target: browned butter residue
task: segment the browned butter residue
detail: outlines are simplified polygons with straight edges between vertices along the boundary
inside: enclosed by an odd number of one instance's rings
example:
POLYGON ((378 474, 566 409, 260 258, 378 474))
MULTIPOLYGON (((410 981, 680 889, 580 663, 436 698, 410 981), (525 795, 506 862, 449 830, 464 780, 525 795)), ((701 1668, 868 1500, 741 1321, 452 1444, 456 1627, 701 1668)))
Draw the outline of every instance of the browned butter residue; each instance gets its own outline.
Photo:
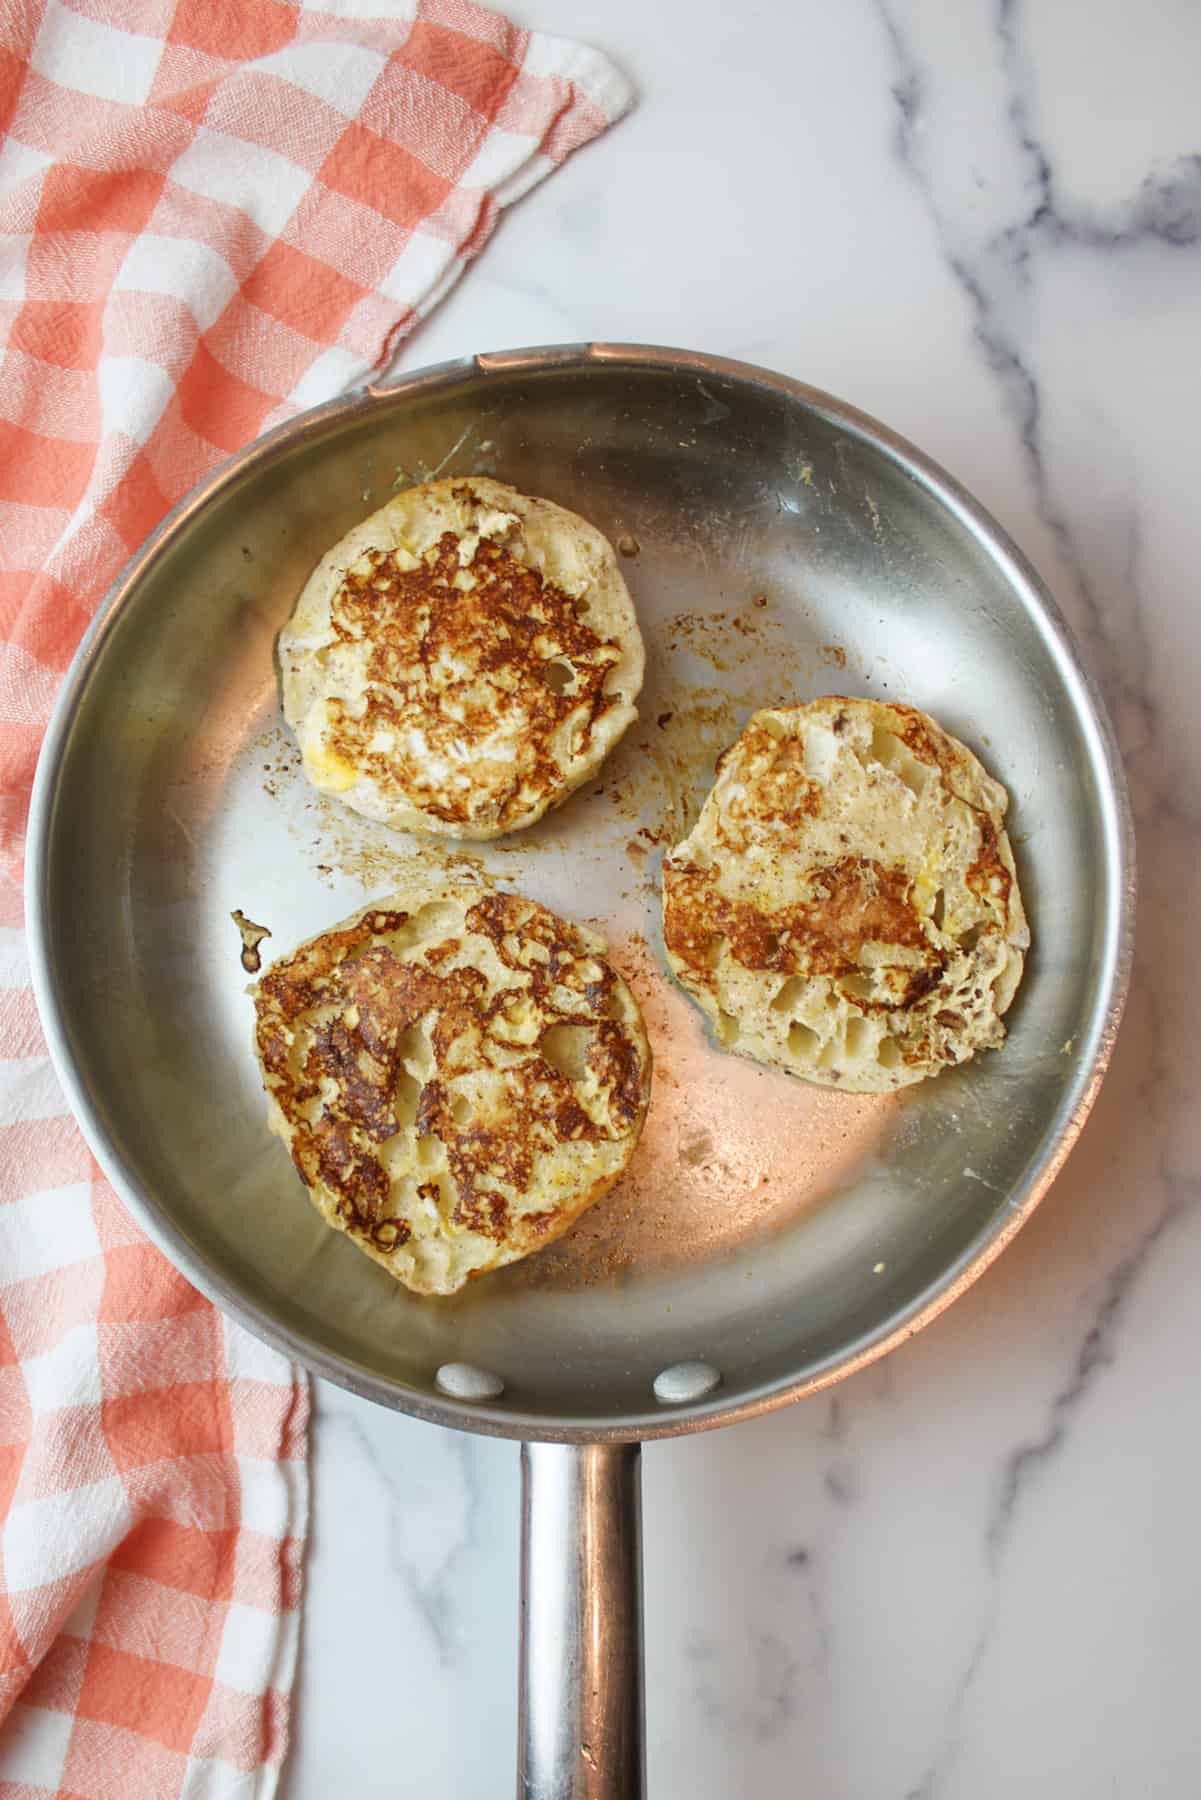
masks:
MULTIPOLYGON (((452 846, 453 840, 425 838, 377 827, 372 830, 337 802, 315 793, 310 802, 317 821, 308 847, 323 859, 314 866, 328 879, 336 871, 341 877, 358 882, 366 892, 385 894, 419 879, 433 883, 489 880, 487 865, 480 855, 452 846)), ((503 840, 499 848, 509 847, 503 840)))

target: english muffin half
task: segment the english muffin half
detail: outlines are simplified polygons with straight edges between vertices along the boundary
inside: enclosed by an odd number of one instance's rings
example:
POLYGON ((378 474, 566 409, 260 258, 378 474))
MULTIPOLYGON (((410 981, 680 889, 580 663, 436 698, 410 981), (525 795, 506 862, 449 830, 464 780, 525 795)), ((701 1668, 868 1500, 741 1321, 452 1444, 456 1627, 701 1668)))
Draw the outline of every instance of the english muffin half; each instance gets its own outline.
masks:
POLYGON ((310 940, 264 975, 253 989, 257 1050, 269 1099, 269 1123, 285 1143, 318 1211, 400 1282, 418 1293, 444 1295, 553 1241, 612 1186, 627 1166, 642 1129, 651 1087, 651 1054, 637 1001, 621 975, 605 960, 603 940, 526 899, 474 885, 402 890, 310 940))
POLYGON ((487 478, 440 480, 404 490, 345 537, 319 562, 279 639, 284 713, 298 740, 308 780, 371 819, 406 829, 483 840, 530 825, 592 775, 633 719, 644 668, 644 650, 633 606, 613 548, 600 532, 574 512, 487 478))
POLYGON ((859 1092, 887 1091, 918 1081, 1004 1041, 1003 1016, 1014 997, 1030 938, 1004 822, 1009 797, 968 748, 913 707, 830 696, 796 708, 758 712, 722 761, 695 828, 664 860, 664 930, 668 957, 676 976, 707 1014, 724 1046, 817 1083, 859 1092))

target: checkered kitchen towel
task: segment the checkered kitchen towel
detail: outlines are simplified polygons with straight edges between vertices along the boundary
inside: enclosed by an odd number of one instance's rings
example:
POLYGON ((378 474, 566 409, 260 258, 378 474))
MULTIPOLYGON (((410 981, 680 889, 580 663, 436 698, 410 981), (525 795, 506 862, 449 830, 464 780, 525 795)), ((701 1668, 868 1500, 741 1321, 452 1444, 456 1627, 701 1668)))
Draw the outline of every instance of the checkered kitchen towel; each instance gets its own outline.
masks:
POLYGON ((306 1388, 287 1363, 217 1315, 139 1234, 86 1152, 49 1071, 28 985, 20 905, 24 818, 36 755, 53 694, 83 628, 122 564, 176 498, 264 427, 386 368, 399 342, 487 241, 500 211, 626 108, 625 82, 595 52, 523 31, 464 0, 359 0, 387 17, 349 17, 345 0, 0 0, 0 708, 0 1800, 57 1794, 101 1800, 270 1794, 286 1741, 305 1505, 306 1388))

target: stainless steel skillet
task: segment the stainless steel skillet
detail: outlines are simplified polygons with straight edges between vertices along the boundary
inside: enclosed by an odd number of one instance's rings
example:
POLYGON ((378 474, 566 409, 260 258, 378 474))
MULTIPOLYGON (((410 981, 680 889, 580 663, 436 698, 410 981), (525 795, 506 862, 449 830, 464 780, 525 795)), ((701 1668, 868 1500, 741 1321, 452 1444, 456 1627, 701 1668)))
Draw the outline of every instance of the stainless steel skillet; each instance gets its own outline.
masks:
POLYGON ((1050 599, 1018 551, 960 487, 891 432, 831 398, 769 372, 704 356, 639 347, 595 345, 490 355, 426 371, 301 416, 236 457, 177 508, 123 574, 79 652, 57 704, 37 774, 29 840, 28 911, 35 984, 56 1067, 98 1157, 143 1226, 194 1283, 244 1323, 318 1372, 373 1399, 451 1426, 526 1439, 520 1792, 531 1797, 635 1795, 642 1784, 637 1443, 723 1423, 799 1398, 893 1348, 948 1305, 999 1253, 1040 1199, 1083 1123, 1106 1065, 1128 978, 1133 899, 1129 807, 1108 721, 1050 599), (626 1182, 559 1245, 445 1303, 409 1297, 318 1221, 264 1120, 232 908, 271 928, 268 957, 386 890, 415 859, 437 867, 459 852, 569 916, 601 920, 649 1015, 658 1076, 646 1137, 626 1182), (657 924, 657 857, 700 804, 717 754, 755 705, 830 691, 905 698, 977 747, 1014 796, 1011 823, 1035 944, 1005 1050, 892 1101, 825 1094, 718 1053, 664 974, 657 924), (622 544, 650 655, 640 719, 595 785, 512 844, 433 849, 358 821, 305 789, 278 716, 272 642, 316 556, 404 478, 486 471, 580 509, 622 544))

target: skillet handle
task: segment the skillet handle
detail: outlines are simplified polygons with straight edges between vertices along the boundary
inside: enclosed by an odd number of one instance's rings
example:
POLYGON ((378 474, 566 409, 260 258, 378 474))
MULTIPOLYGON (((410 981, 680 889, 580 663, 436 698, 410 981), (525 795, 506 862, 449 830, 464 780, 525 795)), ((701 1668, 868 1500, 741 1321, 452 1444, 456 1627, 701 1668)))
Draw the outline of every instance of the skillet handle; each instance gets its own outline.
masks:
POLYGON ((642 1800, 645 1790, 641 1567, 640 1444, 522 1445, 522 1559, 518 1771, 517 1800, 642 1800))

